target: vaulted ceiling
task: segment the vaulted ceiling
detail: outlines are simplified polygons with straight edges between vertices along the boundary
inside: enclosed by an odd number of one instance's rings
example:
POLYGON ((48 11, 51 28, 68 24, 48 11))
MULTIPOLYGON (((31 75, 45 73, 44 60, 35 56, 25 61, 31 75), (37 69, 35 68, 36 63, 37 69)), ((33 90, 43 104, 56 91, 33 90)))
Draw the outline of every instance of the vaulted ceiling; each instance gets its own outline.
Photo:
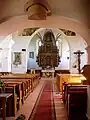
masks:
MULTIPOLYGON (((47 0, 51 8, 52 12, 52 16, 62 16, 72 19, 76 21, 78 21, 85 24, 86 25, 88 25, 89 21, 89 0, 47 0)), ((3 22, 11 18, 11 17, 25 15, 24 8, 24 6, 27 0, 0 0, 0 22, 3 22)))
MULTIPOLYGON (((90 0, 46 0, 50 6, 52 12, 51 16, 47 16, 47 19, 45 20, 37 20, 39 21, 32 20, 28 20, 28 17, 25 12, 25 3, 29 0, 0 0, 0 39, 4 39, 7 35, 21 29, 37 27, 42 28, 57 28, 69 30, 74 32, 78 34, 84 38, 84 39, 88 41, 89 40, 90 26, 89 19, 90 21, 90 0)), ((90 45, 90 42, 89 43, 90 45)))

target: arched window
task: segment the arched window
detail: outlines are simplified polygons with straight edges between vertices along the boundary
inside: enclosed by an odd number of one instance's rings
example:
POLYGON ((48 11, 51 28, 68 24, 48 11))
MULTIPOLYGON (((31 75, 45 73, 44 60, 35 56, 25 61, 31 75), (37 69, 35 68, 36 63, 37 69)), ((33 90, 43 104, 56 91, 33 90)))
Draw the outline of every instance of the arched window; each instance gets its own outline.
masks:
POLYGON ((38 39, 36 43, 36 55, 38 55, 38 51, 39 47, 40 45, 41 47, 42 43, 40 39, 38 39))
POLYGON ((38 46, 41 46, 42 44, 40 40, 39 39, 38 46))
POLYGON ((56 44, 57 48, 59 45, 59 41, 57 39, 56 44))
POLYGON ((62 56, 62 42, 60 38, 56 40, 56 45, 59 50, 59 55, 62 56))

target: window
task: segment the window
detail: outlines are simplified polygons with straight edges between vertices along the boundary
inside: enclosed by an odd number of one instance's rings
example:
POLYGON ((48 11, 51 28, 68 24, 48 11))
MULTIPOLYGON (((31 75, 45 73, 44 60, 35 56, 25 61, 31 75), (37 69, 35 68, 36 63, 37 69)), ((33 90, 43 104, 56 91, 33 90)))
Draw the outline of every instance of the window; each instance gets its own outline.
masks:
POLYGON ((39 46, 43 45, 42 44, 40 40, 39 42, 39 46))
POLYGON ((40 39, 38 39, 36 43, 36 55, 38 55, 38 51, 39 47, 40 45, 41 47, 42 43, 40 39))
POLYGON ((61 57, 62 53, 62 43, 61 39, 59 39, 56 41, 56 45, 59 50, 59 54, 61 57))
POLYGON ((59 41, 57 39, 56 44, 57 48, 59 45, 59 41))

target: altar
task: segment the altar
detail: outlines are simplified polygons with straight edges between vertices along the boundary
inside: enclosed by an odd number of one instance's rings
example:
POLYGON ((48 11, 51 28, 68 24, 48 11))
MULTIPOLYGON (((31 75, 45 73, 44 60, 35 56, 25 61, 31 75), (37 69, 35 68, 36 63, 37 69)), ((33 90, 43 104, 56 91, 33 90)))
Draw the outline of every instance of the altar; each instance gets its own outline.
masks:
POLYGON ((42 68, 41 73, 42 71, 42 76, 45 77, 54 77, 55 69, 55 67, 58 67, 60 61, 59 50, 57 46, 56 45, 56 40, 52 30, 48 29, 47 29, 44 34, 43 39, 41 42, 41 46, 39 46, 38 53, 36 60, 36 61, 38 65, 38 66, 42 68))
POLYGON ((40 71, 42 72, 42 77, 49 77, 54 78, 54 76, 55 70, 51 69, 48 69, 40 71))

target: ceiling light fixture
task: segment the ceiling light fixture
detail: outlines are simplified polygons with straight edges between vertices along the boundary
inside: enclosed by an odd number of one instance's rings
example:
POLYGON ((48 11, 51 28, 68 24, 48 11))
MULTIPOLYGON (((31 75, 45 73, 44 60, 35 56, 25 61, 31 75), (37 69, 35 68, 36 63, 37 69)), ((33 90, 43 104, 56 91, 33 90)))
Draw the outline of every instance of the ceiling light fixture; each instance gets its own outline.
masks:
POLYGON ((46 0, 29 0, 25 5, 25 13, 28 15, 28 19, 31 20, 46 20, 46 17, 51 15, 51 10, 49 5, 46 0))

